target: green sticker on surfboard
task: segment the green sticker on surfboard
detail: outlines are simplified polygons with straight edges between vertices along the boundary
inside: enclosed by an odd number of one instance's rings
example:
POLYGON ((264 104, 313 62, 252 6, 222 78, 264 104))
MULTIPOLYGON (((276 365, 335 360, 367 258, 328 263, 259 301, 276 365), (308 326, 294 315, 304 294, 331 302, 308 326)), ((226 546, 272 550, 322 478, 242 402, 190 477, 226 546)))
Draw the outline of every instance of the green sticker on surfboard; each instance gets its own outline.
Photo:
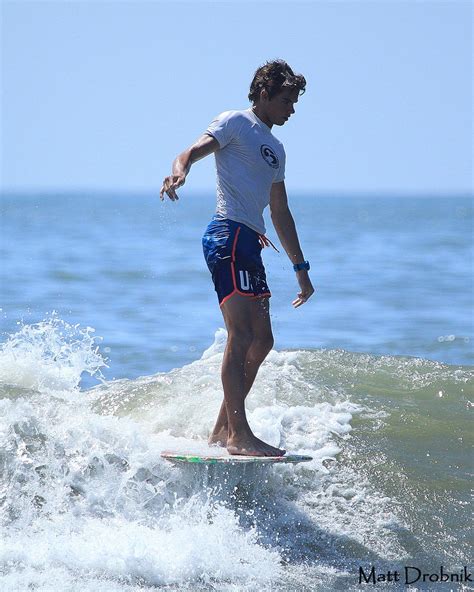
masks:
POLYGON ((307 455, 286 454, 283 456, 276 456, 272 457, 266 456, 255 456, 233 455, 225 454, 217 455, 201 454, 188 452, 166 451, 162 451, 161 457, 172 462, 179 463, 217 464, 252 463, 264 464, 285 463, 293 463, 308 462, 314 459, 307 455))

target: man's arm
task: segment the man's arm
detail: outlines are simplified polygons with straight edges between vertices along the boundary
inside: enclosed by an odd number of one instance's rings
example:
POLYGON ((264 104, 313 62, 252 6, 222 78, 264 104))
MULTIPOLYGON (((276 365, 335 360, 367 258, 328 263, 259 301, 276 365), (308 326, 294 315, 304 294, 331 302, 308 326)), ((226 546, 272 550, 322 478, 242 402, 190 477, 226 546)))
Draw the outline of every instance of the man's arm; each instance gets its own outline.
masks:
MULTIPOLYGON (((303 263, 304 259, 300 245, 293 217, 289 209, 285 185, 284 181, 272 185, 270 197, 270 208, 272 221, 279 238, 292 264, 303 263)), ((301 270, 296 272, 297 279, 301 290, 292 304, 296 308, 305 302, 315 292, 308 274, 308 270, 301 270)))
POLYGON ((179 199, 175 190, 184 185, 186 177, 193 163, 205 157, 219 149, 219 143, 214 137, 208 134, 203 134, 193 145, 176 157, 172 166, 172 174, 164 179, 162 187, 160 191, 160 199, 164 199, 165 192, 171 200, 174 201, 179 199))

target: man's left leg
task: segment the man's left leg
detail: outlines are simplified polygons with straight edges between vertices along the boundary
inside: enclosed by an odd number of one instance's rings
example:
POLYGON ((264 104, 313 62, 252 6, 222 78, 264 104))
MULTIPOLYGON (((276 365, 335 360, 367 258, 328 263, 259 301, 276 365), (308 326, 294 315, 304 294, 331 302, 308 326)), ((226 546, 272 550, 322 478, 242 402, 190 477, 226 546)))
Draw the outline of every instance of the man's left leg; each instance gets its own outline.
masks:
MULTIPOLYGON (((244 368, 244 373, 245 397, 248 395, 254 382, 259 369, 261 365, 273 346, 274 341, 271 327, 271 323, 269 311, 269 298, 264 297, 256 299, 253 303, 251 319, 252 341, 246 357, 244 368)), ((215 426, 208 440, 209 444, 218 444, 225 447, 227 440, 228 430, 227 409, 223 400, 215 426)))

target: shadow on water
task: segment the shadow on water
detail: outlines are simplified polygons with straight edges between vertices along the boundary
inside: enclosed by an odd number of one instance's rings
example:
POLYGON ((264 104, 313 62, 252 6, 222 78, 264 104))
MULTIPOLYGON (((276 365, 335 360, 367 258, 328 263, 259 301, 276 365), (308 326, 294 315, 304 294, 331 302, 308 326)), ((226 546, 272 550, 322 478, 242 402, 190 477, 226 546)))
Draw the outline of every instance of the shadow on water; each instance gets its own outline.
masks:
MULTIPOLYGON (((207 503, 209 508, 208 519, 212 521, 213 508, 217 505, 223 505, 233 511, 238 519, 240 527, 246 530, 253 529, 258 533, 259 544, 267 548, 278 551, 284 566, 304 565, 309 567, 324 565, 340 572, 350 572, 352 581, 354 573, 358 573, 359 566, 376 565, 378 570, 394 570, 394 561, 388 561, 376 552, 346 535, 327 531, 315 523, 305 511, 304 504, 294 499, 289 499, 288 483, 279 475, 274 475, 274 466, 253 464, 212 465, 184 463, 178 466, 181 474, 181 484, 189 494, 201 496, 203 503, 207 503)), ((403 527, 397 526, 397 537, 402 547, 409 549, 416 554, 417 562, 427 560, 428 556, 410 531, 403 527)))
MULTIPOLYGON (((375 584, 380 591, 407 590, 405 567, 412 566, 409 578, 416 578, 415 568, 432 573, 439 573, 440 565, 446 564, 433 558, 432 550, 423 548, 418 538, 406 527, 398 524, 391 527, 391 534, 395 536, 400 553, 391 552, 392 558, 383 555, 356 540, 350 536, 327 530, 316 523, 309 514, 309 508, 301 498, 301 492, 291 486, 291 479, 287 480, 277 473, 281 467, 253 464, 213 465, 183 464, 179 465, 180 483, 189 495, 197 495, 208 508, 208 520, 212 523, 215 510, 220 505, 233 511, 241 528, 245 530, 254 530, 258 535, 258 543, 267 549, 279 552, 283 573, 281 580, 271 584, 271 592, 284 592, 295 589, 312 592, 325 590, 355 592, 375 584), (361 581, 361 568, 368 579, 373 565, 377 575, 398 572, 400 579, 384 581, 361 581)), ((433 590, 433 583, 418 581, 409 589, 429 591, 433 590)), ((446 592, 453 589, 453 583, 439 581, 435 586, 436 592, 446 592)), ((456 584, 454 590, 468 590, 463 583, 456 584)))

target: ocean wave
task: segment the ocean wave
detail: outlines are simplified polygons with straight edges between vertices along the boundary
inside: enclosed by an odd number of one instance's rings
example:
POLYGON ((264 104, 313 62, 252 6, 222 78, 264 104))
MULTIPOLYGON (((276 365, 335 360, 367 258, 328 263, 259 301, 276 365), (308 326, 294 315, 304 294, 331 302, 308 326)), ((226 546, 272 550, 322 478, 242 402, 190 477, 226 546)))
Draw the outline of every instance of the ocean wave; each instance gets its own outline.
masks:
MULTIPOLYGON (((29 588, 55 590, 56 579, 69 589, 100 591, 104 589, 125 591, 150 586, 229 591, 289 589, 309 569, 320 590, 331 589, 330 582, 346 580, 360 561, 374 560, 381 564, 414 556, 422 545, 444 557, 433 541, 440 531, 451 537, 448 521, 461 521, 461 497, 456 498, 452 481, 450 504, 456 512, 431 534, 426 522, 417 533, 416 515, 423 497, 413 497, 426 465, 417 470, 416 450, 434 432, 440 434, 439 416, 446 418, 448 427, 455 418, 461 428, 473 375, 471 368, 448 366, 426 360, 322 350, 272 351, 263 365, 248 399, 248 421, 259 437, 292 452, 312 455, 314 461, 295 466, 211 468, 192 466, 178 468, 159 457, 164 449, 207 451, 207 436, 222 400, 220 368, 227 333, 221 329, 200 359, 180 368, 131 380, 106 381, 84 392, 78 388, 83 371, 98 376, 104 361, 90 328, 71 327, 57 319, 24 328, 7 340, 0 352, 0 518, 5 534, 0 544, 3 585, 9 590, 29 588), (400 459, 403 446, 398 437, 408 425, 404 438, 415 449, 400 459), (391 487, 394 476, 403 486, 391 487)), ((459 461, 461 456, 454 444, 450 452, 459 461)), ((449 498, 436 491, 441 506, 449 498)), ((434 443, 430 459, 437 459, 434 443)))

